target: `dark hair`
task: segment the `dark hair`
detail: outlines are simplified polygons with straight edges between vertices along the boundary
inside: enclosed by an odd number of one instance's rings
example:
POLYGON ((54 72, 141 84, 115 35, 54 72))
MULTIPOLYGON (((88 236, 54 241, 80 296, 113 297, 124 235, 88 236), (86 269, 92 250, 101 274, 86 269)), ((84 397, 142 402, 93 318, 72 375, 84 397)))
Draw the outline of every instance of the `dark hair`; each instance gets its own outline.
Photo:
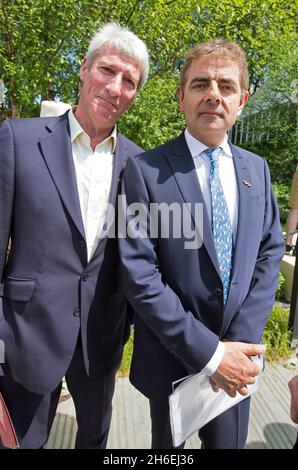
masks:
POLYGON ((215 39, 204 43, 200 43, 195 46, 186 53, 185 61, 181 70, 180 77, 180 84, 183 92, 187 79, 188 71, 191 65, 192 61, 208 55, 230 60, 237 63, 239 65, 240 73, 240 83, 242 90, 244 89, 248 90, 249 84, 249 77, 247 59, 244 50, 235 42, 222 39, 215 39))

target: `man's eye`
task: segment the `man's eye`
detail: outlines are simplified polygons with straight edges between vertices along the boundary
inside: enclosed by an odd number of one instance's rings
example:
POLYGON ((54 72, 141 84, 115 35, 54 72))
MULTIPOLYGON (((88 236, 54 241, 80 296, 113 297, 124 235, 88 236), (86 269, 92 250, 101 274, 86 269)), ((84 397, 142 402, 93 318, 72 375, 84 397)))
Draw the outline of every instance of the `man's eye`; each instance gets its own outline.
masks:
POLYGON ((104 67, 100 66, 102 67, 97 68, 104 73, 109 74, 113 74, 113 73, 112 69, 111 69, 107 67, 104 67))
POLYGON ((135 84, 133 80, 126 78, 128 79, 125 79, 126 84, 130 87, 133 88, 135 88, 135 84))
POLYGON ((228 91, 233 91, 234 87, 231 85, 230 85, 225 84, 221 86, 222 89, 228 91))
POLYGON ((192 85, 192 89, 201 89, 205 87, 206 85, 203 83, 196 83, 192 85))

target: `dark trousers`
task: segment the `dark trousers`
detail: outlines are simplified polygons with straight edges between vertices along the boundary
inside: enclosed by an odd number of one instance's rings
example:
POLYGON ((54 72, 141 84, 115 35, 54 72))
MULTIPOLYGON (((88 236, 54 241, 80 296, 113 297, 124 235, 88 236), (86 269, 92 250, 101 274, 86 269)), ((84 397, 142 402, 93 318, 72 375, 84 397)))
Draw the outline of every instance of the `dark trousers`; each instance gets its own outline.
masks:
MULTIPOLYGON (((245 447, 247 437, 249 416, 250 399, 248 398, 220 415, 205 425, 199 432, 199 436, 202 442, 202 448, 207 449, 241 449, 245 447)), ((168 400, 166 399, 161 401, 150 400, 150 410, 152 429, 152 449, 174 449, 172 441, 168 400)), ((184 448, 185 442, 177 448, 184 448)))
MULTIPOLYGON (((112 401, 115 384, 115 372, 93 378, 88 377, 85 370, 81 346, 78 344, 66 375, 67 385, 74 401, 78 426, 78 430, 76 438, 76 448, 92 448, 96 449, 105 448, 107 443, 112 411, 112 401)), ((47 441, 55 415, 61 390, 61 384, 53 391, 44 395, 32 393, 8 377, 0 377, 0 390, 4 397, 17 433, 21 448, 28 449, 36 449, 42 447, 47 441)))

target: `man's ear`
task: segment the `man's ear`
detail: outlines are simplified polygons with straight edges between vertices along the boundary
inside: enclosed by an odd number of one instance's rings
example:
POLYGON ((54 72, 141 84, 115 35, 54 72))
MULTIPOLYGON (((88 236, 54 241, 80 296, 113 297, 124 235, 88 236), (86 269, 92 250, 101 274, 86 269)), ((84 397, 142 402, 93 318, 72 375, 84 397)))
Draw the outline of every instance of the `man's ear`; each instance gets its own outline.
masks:
POLYGON ((177 93, 179 100, 179 108, 180 112, 184 113, 185 109, 184 104, 184 94, 181 85, 179 84, 177 88, 177 93))
POLYGON ((85 80, 88 69, 87 68, 87 57, 85 56, 83 60, 81 65, 79 74, 80 78, 81 81, 83 82, 85 80))
POLYGON ((244 107, 244 106, 248 100, 249 96, 249 92, 247 90, 243 90, 241 96, 239 105, 237 113, 238 118, 240 116, 242 111, 244 107))

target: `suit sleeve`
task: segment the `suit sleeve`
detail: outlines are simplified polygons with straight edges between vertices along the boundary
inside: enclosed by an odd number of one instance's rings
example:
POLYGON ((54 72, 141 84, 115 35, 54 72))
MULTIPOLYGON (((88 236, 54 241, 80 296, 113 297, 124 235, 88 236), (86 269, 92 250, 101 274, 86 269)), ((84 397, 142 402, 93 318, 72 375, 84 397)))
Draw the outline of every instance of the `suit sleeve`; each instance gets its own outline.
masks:
MULTIPOLYGON (((150 238, 147 228, 149 224, 148 219, 142 228, 143 236, 135 237, 123 235, 119 240, 121 260, 123 268, 125 293, 130 303, 135 311, 159 339, 162 344, 175 358, 179 360, 190 373, 198 372, 207 364, 215 351, 219 340, 217 335, 212 332, 189 311, 185 310, 177 295, 163 279, 158 256, 157 238, 150 238)), ((124 172, 123 183, 123 195, 125 195, 128 208, 136 202, 142 205, 142 212, 148 212, 150 199, 138 159, 134 158, 129 161, 124 172)), ((122 218, 127 209, 122 207, 122 218)), ((153 184, 158 184, 154 180, 153 184)))
POLYGON ((275 293, 278 286, 280 264, 284 251, 284 243, 280 224, 279 211, 274 193, 272 189, 269 170, 266 161, 264 160, 265 202, 263 230, 258 253, 252 278, 247 296, 232 320, 224 336, 228 340, 256 343, 261 342, 264 328, 275 299, 275 293))
POLYGON ((15 177, 14 149, 11 128, 9 121, 5 121, 0 130, 0 284, 2 281, 6 258, 10 234, 11 222, 13 208, 15 177))

